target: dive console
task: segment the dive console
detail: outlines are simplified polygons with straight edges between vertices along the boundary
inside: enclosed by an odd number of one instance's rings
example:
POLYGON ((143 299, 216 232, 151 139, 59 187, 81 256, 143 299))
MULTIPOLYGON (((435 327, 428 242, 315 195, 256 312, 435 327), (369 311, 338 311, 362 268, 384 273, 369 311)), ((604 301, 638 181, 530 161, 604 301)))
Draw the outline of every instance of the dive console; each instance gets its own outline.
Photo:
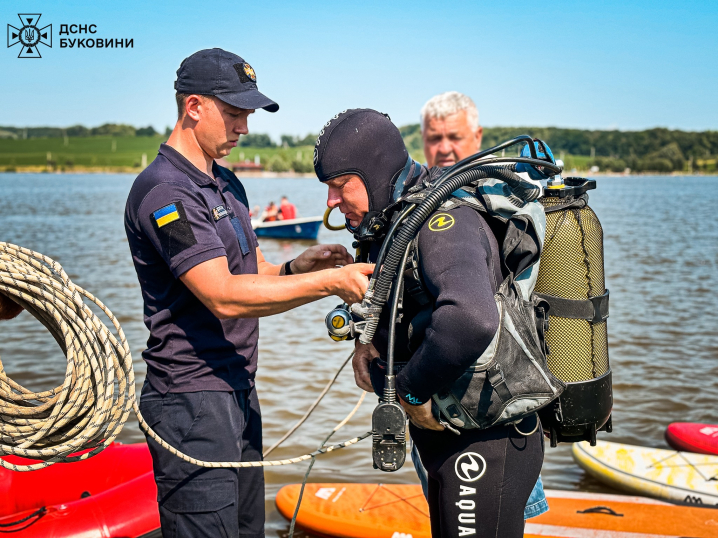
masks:
MULTIPOLYGON (((400 470, 405 462, 406 456, 406 425, 407 417, 403 408, 396 399, 395 375, 386 375, 384 396, 372 413, 372 455, 374 468, 389 472, 400 470)), ((362 320, 358 314, 351 312, 347 304, 343 303, 334 308, 326 317, 325 322, 330 338, 336 341, 351 340, 357 337, 361 333, 366 321, 362 320)))

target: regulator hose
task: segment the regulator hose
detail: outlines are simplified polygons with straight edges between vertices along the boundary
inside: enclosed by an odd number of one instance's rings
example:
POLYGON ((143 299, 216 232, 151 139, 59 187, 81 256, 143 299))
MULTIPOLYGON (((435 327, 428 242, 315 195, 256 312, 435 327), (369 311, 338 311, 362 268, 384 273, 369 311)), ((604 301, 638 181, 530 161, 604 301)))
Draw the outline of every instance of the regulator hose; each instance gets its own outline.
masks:
MULTIPOLYGON (((41 461, 20 466, 0 458, 0 466, 13 471, 33 471, 60 462, 73 462, 90 458, 114 442, 133 409, 142 429, 161 446, 182 460, 201 467, 218 468, 242 468, 286 465, 308 460, 318 455, 354 444, 369 436, 370 432, 335 445, 321 447, 312 453, 293 458, 273 461, 223 462, 205 462, 182 453, 160 438, 143 419, 136 400, 134 372, 130 350, 118 320, 100 300, 71 281, 59 263, 46 256, 12 244, 0 242, 0 292, 18 303, 45 325, 62 348, 67 358, 67 367, 62 385, 51 390, 39 392, 28 390, 7 376, 0 360, 0 455, 14 455, 41 461), (92 302, 107 316, 116 332, 115 336, 82 299, 92 302)), ((356 413, 357 406, 335 431, 356 413)))
POLYGON ((441 179, 441 183, 437 186, 432 188, 421 203, 406 217, 405 223, 398 229, 384 260, 377 260, 377 267, 381 267, 381 271, 376 279, 372 279, 362 305, 362 310, 367 313, 367 322, 364 331, 360 337, 360 342, 366 344, 371 342, 378 327, 380 313, 387 301, 394 276, 409 244, 414 238, 425 221, 454 191, 479 180, 494 177, 501 179, 508 178, 526 183, 518 176, 505 167, 479 165, 453 175, 449 175, 441 179))

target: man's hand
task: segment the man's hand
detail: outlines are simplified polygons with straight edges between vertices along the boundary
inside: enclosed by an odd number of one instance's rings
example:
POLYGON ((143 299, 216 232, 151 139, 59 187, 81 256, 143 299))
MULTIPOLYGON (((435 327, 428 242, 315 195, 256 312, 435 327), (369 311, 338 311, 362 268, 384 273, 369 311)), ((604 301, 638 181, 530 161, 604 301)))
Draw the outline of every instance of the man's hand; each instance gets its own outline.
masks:
POLYGON ((371 275, 374 269, 374 264, 354 263, 329 272, 333 277, 331 285, 332 293, 340 297, 345 303, 350 305, 354 303, 360 302, 363 298, 368 286, 368 276, 371 275))
POLYGON ((352 257, 344 246, 336 244, 330 245, 316 245, 309 248, 305 251, 291 263, 291 269, 293 273, 298 274, 305 273, 352 264, 354 261, 352 257))
POLYGON ((4 295, 0 294, 0 320, 7 320, 12 319, 19 315, 23 310, 23 308, 9 298, 4 295))
POLYGON ((358 387, 370 393, 374 391, 371 381, 369 365, 374 358, 380 356, 372 344, 361 344, 357 338, 355 345, 355 353, 352 361, 352 365, 354 372, 355 382, 358 387))
POLYGON ((399 400, 402 406, 405 410, 411 422, 415 425, 421 428, 431 430, 442 431, 446 428, 436 420, 433 415, 431 405, 431 400, 422 405, 415 406, 409 404, 399 397, 399 400))

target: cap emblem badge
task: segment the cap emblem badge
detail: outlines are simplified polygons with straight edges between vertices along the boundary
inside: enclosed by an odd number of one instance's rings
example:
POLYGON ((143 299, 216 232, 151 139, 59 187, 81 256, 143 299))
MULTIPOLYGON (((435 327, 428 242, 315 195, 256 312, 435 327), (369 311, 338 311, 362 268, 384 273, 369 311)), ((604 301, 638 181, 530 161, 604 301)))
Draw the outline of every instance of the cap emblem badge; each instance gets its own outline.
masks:
POLYGON ((249 63, 245 63, 244 62, 243 67, 244 72, 247 76, 252 82, 256 82, 256 75, 254 70, 249 63))

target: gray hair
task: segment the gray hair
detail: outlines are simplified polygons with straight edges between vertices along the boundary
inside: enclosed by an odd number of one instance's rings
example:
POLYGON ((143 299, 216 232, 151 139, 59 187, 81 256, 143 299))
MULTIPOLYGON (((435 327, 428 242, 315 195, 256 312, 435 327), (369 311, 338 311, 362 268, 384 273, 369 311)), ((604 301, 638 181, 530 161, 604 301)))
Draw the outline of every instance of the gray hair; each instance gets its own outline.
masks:
POLYGON ((479 129, 479 115, 477 107, 471 98, 465 95, 455 91, 449 91, 433 97, 421 108, 421 128, 424 132, 426 124, 429 119, 436 118, 442 119, 450 115, 466 110, 467 118, 469 124, 473 130, 479 129))

